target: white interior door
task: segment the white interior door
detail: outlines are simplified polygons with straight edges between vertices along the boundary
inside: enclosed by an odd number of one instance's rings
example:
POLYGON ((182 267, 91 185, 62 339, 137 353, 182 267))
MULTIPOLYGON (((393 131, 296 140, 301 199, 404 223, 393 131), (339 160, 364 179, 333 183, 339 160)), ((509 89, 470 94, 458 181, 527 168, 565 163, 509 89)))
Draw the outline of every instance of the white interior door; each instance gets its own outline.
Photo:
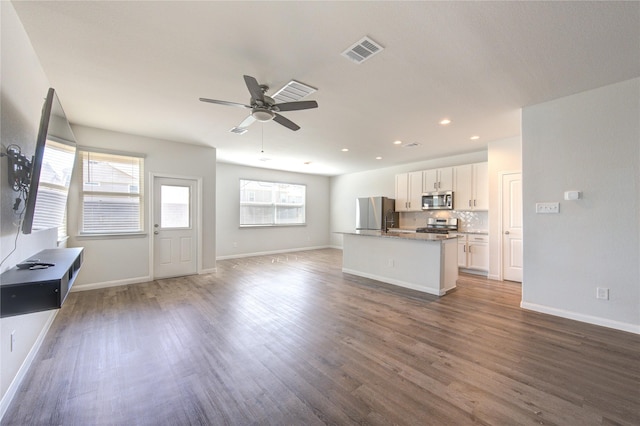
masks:
POLYGON ((195 180, 160 177, 154 177, 153 187, 154 193, 153 218, 153 228, 154 278, 163 278, 195 274, 197 270, 197 238, 198 234, 197 223, 197 184, 195 180))
POLYGON ((502 217, 503 229, 502 242, 503 264, 503 279, 513 281, 522 282, 523 256, 522 223, 522 182, 521 173, 511 173, 502 175, 502 217))

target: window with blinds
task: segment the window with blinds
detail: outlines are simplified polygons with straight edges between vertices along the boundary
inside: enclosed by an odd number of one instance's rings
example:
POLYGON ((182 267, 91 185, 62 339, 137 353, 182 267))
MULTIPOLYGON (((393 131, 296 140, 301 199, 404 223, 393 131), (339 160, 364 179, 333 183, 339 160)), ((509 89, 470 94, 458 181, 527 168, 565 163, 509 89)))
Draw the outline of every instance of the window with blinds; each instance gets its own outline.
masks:
POLYGON ((70 182, 76 149, 75 146, 53 140, 49 138, 46 143, 46 147, 44 151, 37 193, 36 206, 33 219, 32 229, 37 230, 58 227, 58 240, 62 241, 67 237, 66 212, 67 195, 70 182))
POLYGON ((81 232, 85 234, 113 234, 143 232, 143 227, 143 165, 144 159, 140 157, 86 151, 82 151, 83 184, 82 189, 82 223, 81 232))
POLYGON ((267 226, 302 225, 306 223, 305 211, 306 197, 306 185, 282 183, 240 179, 240 226, 267 226))

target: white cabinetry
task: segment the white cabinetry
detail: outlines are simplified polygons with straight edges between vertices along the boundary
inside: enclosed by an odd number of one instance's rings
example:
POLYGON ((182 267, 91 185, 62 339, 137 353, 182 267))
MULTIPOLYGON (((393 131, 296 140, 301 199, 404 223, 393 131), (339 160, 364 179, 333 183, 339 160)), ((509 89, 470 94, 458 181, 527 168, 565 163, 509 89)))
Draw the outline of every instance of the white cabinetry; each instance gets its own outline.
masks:
POLYGON ((458 268, 467 268, 467 239, 466 234, 458 234, 458 268))
POLYGON ((458 166, 454 168, 454 210, 488 210, 489 203, 488 176, 488 162, 458 166))
POLYGON ((423 172, 423 186, 424 192, 447 191, 453 191, 453 167, 447 168, 427 170, 423 172))
POLYGON ((423 172, 421 171, 396 175, 396 188, 396 198, 395 205, 396 211, 401 212, 422 211, 422 198, 423 172))
POLYGON ((489 267, 489 241, 487 235, 467 234, 458 234, 458 266, 461 268, 483 271, 488 271, 489 267))

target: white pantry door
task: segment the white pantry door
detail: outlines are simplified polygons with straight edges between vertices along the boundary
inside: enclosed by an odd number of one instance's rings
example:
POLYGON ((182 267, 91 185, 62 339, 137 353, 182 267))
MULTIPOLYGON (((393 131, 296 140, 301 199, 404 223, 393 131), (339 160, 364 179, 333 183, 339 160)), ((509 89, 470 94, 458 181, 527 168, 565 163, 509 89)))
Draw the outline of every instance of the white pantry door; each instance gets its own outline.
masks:
POLYGON ((160 177, 154 177, 153 186, 154 195, 153 216, 153 229, 154 279, 196 274, 197 270, 197 241, 198 235, 196 210, 197 202, 197 180, 160 177))
POLYGON ((522 182, 521 173, 509 173, 502 175, 502 213, 503 233, 502 237, 503 267, 503 279, 522 283, 523 257, 522 206, 522 182))

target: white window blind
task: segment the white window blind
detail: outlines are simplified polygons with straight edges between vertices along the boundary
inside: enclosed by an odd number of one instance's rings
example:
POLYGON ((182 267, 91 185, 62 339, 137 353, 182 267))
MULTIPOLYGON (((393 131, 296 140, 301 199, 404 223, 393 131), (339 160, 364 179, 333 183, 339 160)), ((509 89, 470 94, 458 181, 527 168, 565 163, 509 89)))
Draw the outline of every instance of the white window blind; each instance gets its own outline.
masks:
POLYGON ((305 213, 306 197, 306 185, 282 183, 240 179, 240 226, 267 226, 290 225, 304 225, 306 221, 305 213))
POLYGON ((140 157, 87 151, 82 151, 83 182, 82 195, 82 233, 110 234, 142 232, 143 228, 142 214, 143 210, 143 173, 144 159, 140 157))
POLYGON ((36 206, 34 212, 32 229, 37 230, 58 227, 58 240, 62 241, 67 236, 66 213, 66 204, 76 149, 74 146, 48 139, 44 151, 37 193, 36 206))

